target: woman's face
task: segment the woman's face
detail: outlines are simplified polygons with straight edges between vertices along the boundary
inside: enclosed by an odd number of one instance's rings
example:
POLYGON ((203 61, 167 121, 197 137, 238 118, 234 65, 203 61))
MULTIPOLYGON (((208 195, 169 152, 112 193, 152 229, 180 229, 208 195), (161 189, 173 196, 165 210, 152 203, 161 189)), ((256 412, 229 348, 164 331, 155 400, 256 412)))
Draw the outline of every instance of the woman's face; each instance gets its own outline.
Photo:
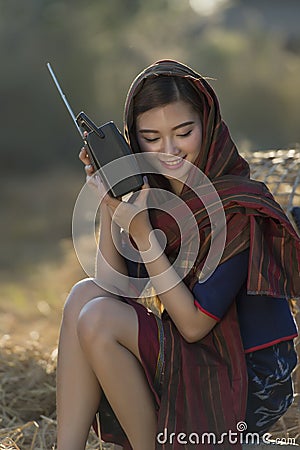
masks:
POLYGON ((189 103, 182 101, 177 101, 161 107, 154 108, 138 116, 136 125, 138 142, 142 152, 152 152, 157 155, 151 159, 151 164, 160 173, 162 172, 169 179, 174 189, 179 192, 188 175, 191 166, 184 161, 192 163, 196 160, 201 148, 202 138, 202 125, 199 116, 189 103))

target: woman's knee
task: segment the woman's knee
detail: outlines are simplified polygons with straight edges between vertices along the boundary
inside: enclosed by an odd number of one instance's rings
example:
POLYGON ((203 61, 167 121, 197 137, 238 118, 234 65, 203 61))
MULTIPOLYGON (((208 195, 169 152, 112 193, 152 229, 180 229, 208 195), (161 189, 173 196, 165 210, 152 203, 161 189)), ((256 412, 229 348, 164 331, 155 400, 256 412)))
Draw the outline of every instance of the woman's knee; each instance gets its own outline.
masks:
POLYGON ((126 348, 140 360, 138 337, 138 331, 139 327, 137 314, 133 307, 115 298, 103 296, 92 300, 83 307, 79 315, 77 323, 77 335, 82 348, 88 352, 95 348, 104 353, 112 351, 116 343, 126 348))
POLYGON ((101 341, 105 341, 113 339, 113 327, 111 309, 112 298, 99 297, 92 300, 83 306, 79 314, 77 324, 77 332, 79 340, 83 346, 89 346, 97 340, 98 346, 101 341))
POLYGON ((107 292, 100 287, 96 284, 93 278, 86 278, 76 283, 72 288, 67 298, 64 306, 63 315, 63 321, 72 321, 72 323, 77 322, 78 317, 82 308, 90 301, 94 298, 103 296, 103 295, 107 296, 107 292))

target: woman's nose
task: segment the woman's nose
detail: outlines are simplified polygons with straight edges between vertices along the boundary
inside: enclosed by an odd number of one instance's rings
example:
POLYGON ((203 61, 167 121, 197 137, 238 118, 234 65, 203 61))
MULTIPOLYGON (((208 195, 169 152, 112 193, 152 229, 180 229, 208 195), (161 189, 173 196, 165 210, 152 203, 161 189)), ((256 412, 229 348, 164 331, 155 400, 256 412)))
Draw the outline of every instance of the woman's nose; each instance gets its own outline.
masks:
POLYGON ((167 139, 165 142, 164 149, 163 148, 164 153, 170 154, 173 155, 177 155, 181 152, 180 151, 174 143, 175 142, 171 139, 167 139))

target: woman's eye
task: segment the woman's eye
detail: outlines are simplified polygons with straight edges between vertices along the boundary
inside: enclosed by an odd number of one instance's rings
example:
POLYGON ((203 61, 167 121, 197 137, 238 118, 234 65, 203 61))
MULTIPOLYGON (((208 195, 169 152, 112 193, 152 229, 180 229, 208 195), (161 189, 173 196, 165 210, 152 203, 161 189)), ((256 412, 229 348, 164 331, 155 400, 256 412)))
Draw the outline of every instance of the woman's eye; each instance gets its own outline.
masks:
POLYGON ((189 131, 183 134, 179 134, 176 136, 181 137, 185 137, 189 136, 192 132, 192 130, 189 130, 189 131))
POLYGON ((156 138, 148 138, 144 137, 144 140, 147 142, 151 142, 149 143, 158 141, 159 138, 158 137, 156 138))

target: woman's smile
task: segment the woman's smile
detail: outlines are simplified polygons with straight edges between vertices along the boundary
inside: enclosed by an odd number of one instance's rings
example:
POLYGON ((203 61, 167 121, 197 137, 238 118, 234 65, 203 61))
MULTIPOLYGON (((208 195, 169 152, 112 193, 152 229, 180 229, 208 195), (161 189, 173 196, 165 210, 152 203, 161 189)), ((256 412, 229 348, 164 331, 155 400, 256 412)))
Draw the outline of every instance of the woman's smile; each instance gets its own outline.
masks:
POLYGON ((184 164, 184 160, 186 157, 186 155, 183 156, 175 159, 169 160, 163 160, 160 158, 158 158, 163 167, 168 168, 166 169, 174 170, 179 168, 183 166, 184 164))
POLYGON ((194 163, 201 150, 202 138, 202 126, 199 114, 194 110, 190 104, 180 100, 161 107, 154 108, 139 115, 137 119, 137 137, 140 148, 142 152, 151 153, 151 165, 159 172, 170 179, 171 184, 175 191, 179 192, 187 178, 191 165, 184 162, 194 163))

